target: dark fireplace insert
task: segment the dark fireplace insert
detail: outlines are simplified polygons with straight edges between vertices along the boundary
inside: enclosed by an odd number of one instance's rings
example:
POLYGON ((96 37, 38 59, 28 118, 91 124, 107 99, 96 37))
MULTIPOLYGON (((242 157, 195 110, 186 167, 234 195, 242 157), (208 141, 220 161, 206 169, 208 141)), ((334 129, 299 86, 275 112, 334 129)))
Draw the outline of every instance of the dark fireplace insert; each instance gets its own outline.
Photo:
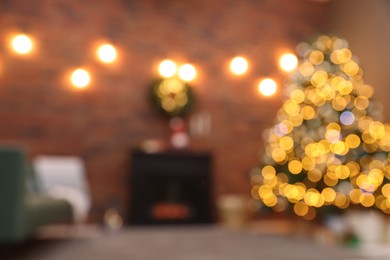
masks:
POLYGON ((133 151, 132 156, 130 206, 128 222, 131 225, 175 224, 207 224, 213 222, 211 191, 211 157, 209 153, 197 153, 186 151, 171 151, 156 153, 147 153, 139 151, 133 151))

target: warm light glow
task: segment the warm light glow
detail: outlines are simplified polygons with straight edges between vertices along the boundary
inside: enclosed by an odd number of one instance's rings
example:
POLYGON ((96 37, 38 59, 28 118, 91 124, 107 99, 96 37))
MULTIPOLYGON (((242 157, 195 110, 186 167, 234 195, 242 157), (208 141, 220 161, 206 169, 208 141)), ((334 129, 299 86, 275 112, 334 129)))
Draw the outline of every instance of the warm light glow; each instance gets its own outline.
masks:
POLYGON ((177 67, 175 63, 173 61, 169 60, 165 60, 161 62, 159 66, 159 71, 160 75, 166 78, 167 78, 171 77, 175 75, 177 71, 177 67))
POLYGON ((238 75, 243 75, 246 71, 247 73, 248 67, 248 63, 246 59, 242 57, 236 57, 234 58, 233 58, 230 64, 230 69, 233 74, 238 75))
POLYGON ((12 39, 11 44, 12 47, 15 52, 22 55, 25 55, 31 52, 33 48, 33 43, 30 37, 24 34, 19 34, 12 39))
POLYGON ((114 62, 117 57, 117 52, 114 46, 110 44, 103 44, 98 48, 97 53, 99 60, 105 63, 110 63, 114 62))
POLYGON ((309 209, 308 205, 302 202, 297 202, 299 203, 294 204, 294 208, 293 208, 295 213, 299 216, 304 216, 308 213, 309 209))
POLYGON ((73 86, 77 88, 82 89, 88 86, 90 82, 90 76, 89 72, 84 69, 79 68, 79 69, 74 70, 71 75, 71 82, 73 86))
POLYGON ((323 52, 319 51, 312 51, 309 56, 309 61, 314 65, 318 65, 322 63, 324 59, 324 55, 323 52))
POLYGON ((342 136, 340 132, 338 130, 332 129, 328 129, 330 130, 326 131, 325 136, 326 140, 330 143, 334 144, 340 141, 342 136))
MULTIPOLYGON (((313 220, 318 213, 320 218, 331 212, 330 207, 337 207, 343 210, 355 203, 353 207, 374 208, 381 210, 386 214, 390 214, 390 125, 380 121, 382 117, 382 105, 372 100, 374 89, 363 82, 363 72, 345 41, 336 37, 321 36, 314 43, 301 45, 299 52, 302 60, 296 73, 291 76, 284 90, 286 97, 276 115, 277 123, 266 129, 263 136, 266 144, 262 156, 262 170, 253 184, 259 191, 256 199, 262 202, 261 206, 273 207, 283 201, 281 209, 291 211, 307 220, 313 220)), ((259 92, 267 87, 268 79, 259 84, 259 92)))
POLYGON ((294 54, 288 53, 287 54, 283 54, 280 58, 279 62, 280 68, 284 71, 288 72, 292 71, 296 68, 298 64, 298 60, 296 56, 294 54))
POLYGON ((289 162, 288 167, 289 171, 293 174, 299 174, 302 170, 303 166, 301 162, 298 160, 293 160, 289 162))
POLYGON ((185 64, 181 66, 179 70, 179 77, 183 80, 188 82, 194 80, 196 76, 196 70, 194 66, 190 64, 185 64))
POLYGON ((261 81, 258 86, 258 91, 264 96, 271 96, 275 94, 277 90, 277 86, 276 82, 273 79, 267 78, 261 81))

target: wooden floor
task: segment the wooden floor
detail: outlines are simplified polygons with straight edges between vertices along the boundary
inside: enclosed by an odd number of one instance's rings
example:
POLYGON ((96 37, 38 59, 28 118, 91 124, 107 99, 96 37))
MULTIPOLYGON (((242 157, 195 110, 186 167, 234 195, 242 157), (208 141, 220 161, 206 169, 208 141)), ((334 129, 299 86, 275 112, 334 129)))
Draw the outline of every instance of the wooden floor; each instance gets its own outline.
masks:
POLYGON ((120 230, 108 230, 95 226, 79 227, 75 229, 60 229, 42 232, 39 237, 20 246, 8 247, 0 247, 0 259, 31 260, 101 260, 105 259, 119 260, 123 259, 130 260, 220 260, 284 260, 288 259, 295 260, 349 260, 370 259, 381 260, 390 259, 390 255, 371 252, 371 258, 361 250, 348 248, 325 243, 287 232, 291 226, 281 227, 277 232, 272 232, 272 223, 265 223, 243 230, 234 230, 218 226, 190 226, 170 227, 166 226, 152 227, 126 227, 120 230))

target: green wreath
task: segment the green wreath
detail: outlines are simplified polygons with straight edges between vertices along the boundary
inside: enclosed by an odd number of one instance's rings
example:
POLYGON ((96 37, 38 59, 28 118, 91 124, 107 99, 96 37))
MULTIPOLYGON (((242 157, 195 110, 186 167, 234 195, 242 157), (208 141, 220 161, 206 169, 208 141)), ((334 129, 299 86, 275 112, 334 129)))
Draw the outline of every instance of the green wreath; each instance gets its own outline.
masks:
POLYGON ((151 89, 150 96, 152 105, 158 109, 162 113, 170 117, 178 116, 182 116, 190 112, 193 106, 195 101, 191 86, 184 81, 177 77, 172 77, 170 78, 158 79, 152 84, 151 89))

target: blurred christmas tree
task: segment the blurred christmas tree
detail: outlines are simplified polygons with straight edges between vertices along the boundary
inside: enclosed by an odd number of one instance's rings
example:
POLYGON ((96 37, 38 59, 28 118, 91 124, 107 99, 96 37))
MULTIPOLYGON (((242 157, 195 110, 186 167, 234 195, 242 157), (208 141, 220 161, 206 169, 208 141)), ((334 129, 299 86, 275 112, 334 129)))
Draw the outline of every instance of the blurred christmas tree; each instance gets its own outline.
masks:
POLYGON ((317 216, 334 209, 343 210, 355 205, 365 208, 376 208, 387 214, 390 214, 390 126, 381 123, 381 105, 370 100, 373 95, 373 88, 363 82, 363 73, 356 59, 348 48, 348 43, 344 40, 336 37, 320 36, 311 45, 304 43, 299 44, 297 49, 302 58, 296 73, 291 76, 285 90, 287 98, 277 113, 277 123, 265 132, 265 148, 262 167, 255 171, 251 178, 252 184, 252 196, 277 212, 289 210, 306 219, 313 219, 317 216))

